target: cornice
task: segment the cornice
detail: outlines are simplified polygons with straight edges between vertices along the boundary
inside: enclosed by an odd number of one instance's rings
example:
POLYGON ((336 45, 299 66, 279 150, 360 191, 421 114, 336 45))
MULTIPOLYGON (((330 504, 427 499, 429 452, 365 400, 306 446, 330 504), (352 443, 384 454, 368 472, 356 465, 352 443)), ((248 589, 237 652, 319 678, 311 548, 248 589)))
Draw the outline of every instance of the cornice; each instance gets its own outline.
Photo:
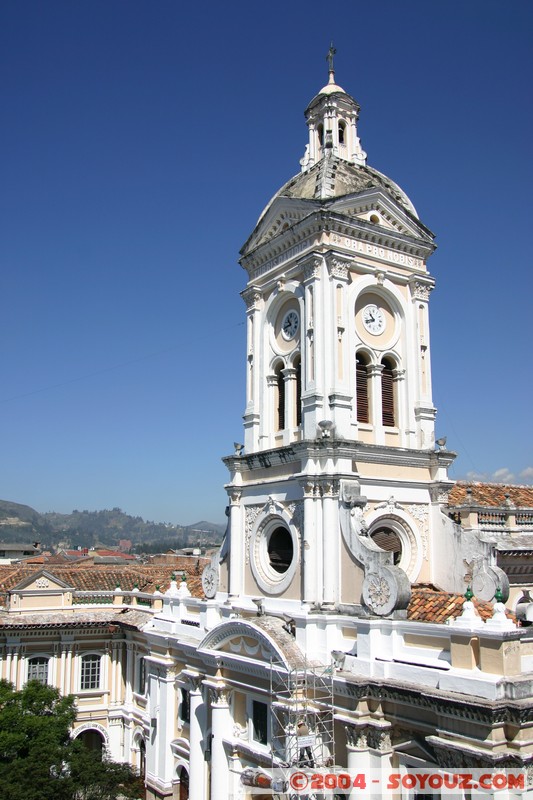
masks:
MULTIPOLYGON (((287 231, 261 244, 254 250, 241 258, 240 263, 250 276, 251 280, 259 280, 282 263, 289 265, 293 258, 301 257, 307 249, 317 244, 315 236, 323 232, 334 233, 355 238, 363 242, 403 253, 425 261, 436 250, 436 245, 431 241, 395 231, 377 227, 367 222, 326 208, 322 204, 306 217, 298 221, 287 231)), ((420 270, 413 269, 414 274, 420 270)))
POLYGON ((382 679, 373 679, 371 683, 367 678, 358 679, 349 675, 337 675, 335 679, 335 690, 339 695, 358 700, 365 699, 373 699, 385 704, 389 702, 396 706, 400 705, 414 708, 431 710, 435 713, 447 717, 474 722, 489 726, 508 724, 522 725, 533 722, 533 706, 527 701, 522 702, 509 700, 488 701, 478 697, 473 698, 469 695, 462 696, 424 686, 423 691, 419 687, 393 681, 388 682, 382 679))
POLYGON ((410 449, 368 444, 360 441, 333 439, 318 439, 296 442, 291 445, 252 453, 239 456, 235 455, 224 457, 223 461, 230 470, 252 471, 289 463, 296 463, 304 458, 324 456, 334 456, 370 464, 383 464, 391 466, 430 467, 449 466, 456 457, 456 453, 452 451, 410 449))

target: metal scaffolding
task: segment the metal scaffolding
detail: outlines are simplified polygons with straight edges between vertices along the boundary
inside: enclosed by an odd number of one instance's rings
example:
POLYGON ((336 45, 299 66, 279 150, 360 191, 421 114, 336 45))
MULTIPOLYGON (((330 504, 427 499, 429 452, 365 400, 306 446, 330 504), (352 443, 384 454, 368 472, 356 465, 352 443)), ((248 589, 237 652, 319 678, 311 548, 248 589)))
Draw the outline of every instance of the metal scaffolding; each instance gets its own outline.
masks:
POLYGON ((334 671, 333 667, 306 663, 289 671, 284 664, 271 662, 270 675, 272 767, 277 769, 285 767, 320 768, 335 765, 333 682, 334 671))

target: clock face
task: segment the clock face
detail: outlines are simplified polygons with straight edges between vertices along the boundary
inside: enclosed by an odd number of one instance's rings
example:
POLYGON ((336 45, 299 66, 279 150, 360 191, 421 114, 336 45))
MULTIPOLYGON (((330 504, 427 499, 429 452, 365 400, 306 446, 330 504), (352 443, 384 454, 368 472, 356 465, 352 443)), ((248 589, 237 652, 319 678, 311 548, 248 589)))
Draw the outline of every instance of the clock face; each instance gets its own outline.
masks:
POLYGON ((379 307, 374 304, 370 304, 365 306, 362 313, 362 319, 365 329, 370 333, 374 335, 380 335, 385 329, 386 323, 384 313, 379 307))
POLYGON ((293 339, 297 334, 299 327, 299 314, 294 310, 290 310, 284 316, 281 327, 281 332, 284 339, 288 341, 293 339))

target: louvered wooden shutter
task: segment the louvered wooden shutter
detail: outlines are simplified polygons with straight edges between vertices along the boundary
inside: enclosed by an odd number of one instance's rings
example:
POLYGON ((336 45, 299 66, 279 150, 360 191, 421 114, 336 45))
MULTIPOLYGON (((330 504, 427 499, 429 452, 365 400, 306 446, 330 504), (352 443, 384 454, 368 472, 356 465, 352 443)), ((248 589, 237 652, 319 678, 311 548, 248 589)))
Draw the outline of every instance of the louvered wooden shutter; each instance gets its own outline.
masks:
POLYGON ((285 392, 284 377, 280 369, 277 375, 278 403, 277 416, 278 430, 283 430, 285 427, 285 392))
POLYGON ((356 362, 356 392, 357 420, 358 422, 369 423, 368 384, 368 378, 367 367, 364 363, 361 358, 357 357, 356 362))
POLYGON ((302 421, 301 394, 302 383, 301 380, 301 362, 297 362, 296 367, 296 425, 300 426, 302 421))
POLYGON ((382 422, 384 426, 395 427, 394 393, 393 378, 393 370, 388 364, 384 364, 383 367, 381 384, 382 388, 382 422))

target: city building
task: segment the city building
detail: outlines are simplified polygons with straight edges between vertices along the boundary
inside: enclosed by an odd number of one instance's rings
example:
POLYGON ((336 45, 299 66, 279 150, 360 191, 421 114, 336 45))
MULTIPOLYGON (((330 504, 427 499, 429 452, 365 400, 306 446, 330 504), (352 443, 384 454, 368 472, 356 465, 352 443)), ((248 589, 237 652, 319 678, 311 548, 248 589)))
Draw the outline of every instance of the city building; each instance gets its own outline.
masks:
MULTIPOLYGON (((299 173, 282 187, 266 207, 240 254, 248 281, 243 293, 247 322, 247 386, 243 441, 227 459, 228 525, 224 543, 203 571, 201 588, 185 575, 174 577, 167 586, 101 590, 101 605, 50 569, 32 573, 11 587, 0 621, 2 676, 18 683, 36 676, 76 695, 80 714, 73 733, 143 771, 149 799, 223 800, 284 793, 284 778, 295 768, 340 769, 364 776, 448 768, 527 771, 533 770, 533 634, 504 610, 510 587, 498 550, 462 512, 468 510, 447 474, 455 455, 435 436, 428 303, 435 282, 426 265, 435 247, 433 236, 400 186, 368 165, 358 134, 359 104, 336 83, 331 53, 329 80, 307 107, 308 141, 299 173)), ((426 794, 400 787, 389 796, 421 799, 426 794)), ((368 786, 365 797, 385 797, 385 788, 368 786)), ((456 797, 471 798, 467 790, 458 789, 456 797)))

